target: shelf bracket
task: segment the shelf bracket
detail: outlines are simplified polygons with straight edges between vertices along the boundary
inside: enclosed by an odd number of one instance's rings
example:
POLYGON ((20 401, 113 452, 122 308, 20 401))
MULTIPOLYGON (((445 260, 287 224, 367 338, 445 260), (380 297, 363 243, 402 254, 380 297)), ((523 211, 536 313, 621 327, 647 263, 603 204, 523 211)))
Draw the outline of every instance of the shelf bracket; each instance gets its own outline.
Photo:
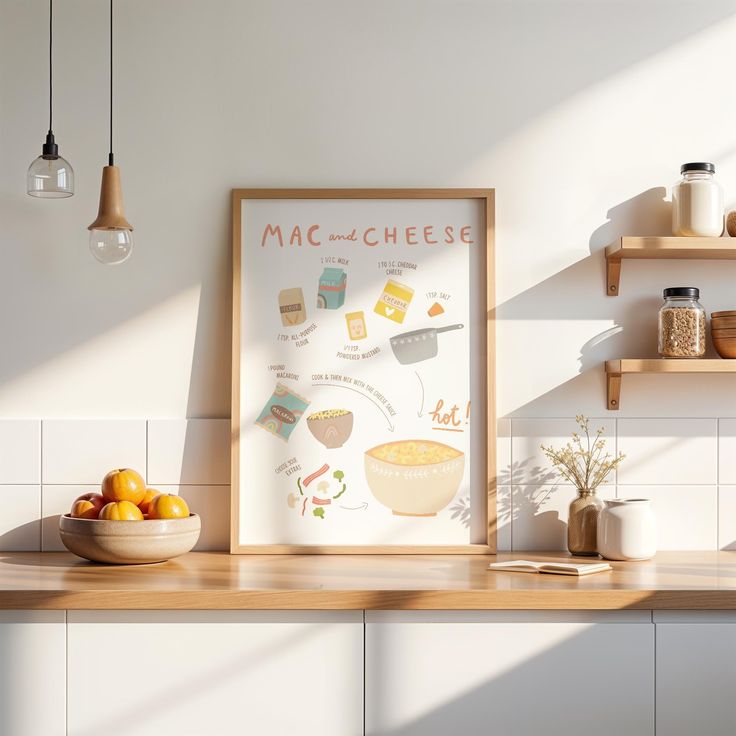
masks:
POLYGON ((613 411, 620 409, 620 399, 622 375, 621 373, 607 373, 607 409, 613 411))
POLYGON ((621 267, 621 258, 606 257, 606 268, 607 294, 610 296, 618 296, 619 290, 621 267))

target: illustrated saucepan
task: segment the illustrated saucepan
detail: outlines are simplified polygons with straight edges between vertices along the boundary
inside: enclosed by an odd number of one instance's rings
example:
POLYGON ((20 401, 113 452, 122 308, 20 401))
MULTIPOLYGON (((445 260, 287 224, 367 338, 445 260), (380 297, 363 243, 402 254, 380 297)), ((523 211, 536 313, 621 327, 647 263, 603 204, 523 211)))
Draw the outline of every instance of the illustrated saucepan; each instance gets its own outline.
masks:
POLYGON ((443 332, 462 329, 464 324, 456 324, 438 328, 427 328, 404 333, 391 337, 390 342, 394 355, 401 364, 410 364, 433 358, 438 354, 437 334, 443 332))

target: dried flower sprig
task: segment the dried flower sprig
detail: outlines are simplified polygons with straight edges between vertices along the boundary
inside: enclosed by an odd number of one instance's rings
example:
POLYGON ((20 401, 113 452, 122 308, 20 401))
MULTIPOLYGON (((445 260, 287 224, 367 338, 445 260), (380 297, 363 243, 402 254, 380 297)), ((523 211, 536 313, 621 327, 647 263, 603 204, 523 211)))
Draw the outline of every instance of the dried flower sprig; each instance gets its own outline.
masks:
POLYGON ((622 452, 616 458, 609 453, 604 453, 606 440, 601 437, 605 429, 599 428, 596 432, 595 437, 591 437, 589 426, 589 419, 582 415, 577 415, 576 420, 585 436, 585 443, 579 433, 573 433, 571 442, 561 448, 557 449, 550 446, 541 445, 541 449, 560 475, 571 482, 580 490, 596 489, 606 478, 624 460, 625 456, 622 452))

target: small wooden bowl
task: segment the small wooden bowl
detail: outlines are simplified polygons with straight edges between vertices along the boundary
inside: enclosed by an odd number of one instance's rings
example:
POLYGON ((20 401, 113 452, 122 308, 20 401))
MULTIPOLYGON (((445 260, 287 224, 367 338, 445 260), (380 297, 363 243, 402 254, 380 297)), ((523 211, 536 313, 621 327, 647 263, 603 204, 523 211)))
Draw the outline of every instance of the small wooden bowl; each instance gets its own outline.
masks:
POLYGON ((715 337, 713 339, 713 344, 716 351, 721 358, 730 359, 736 358, 736 337, 721 338, 715 337))
POLYGON ((191 551, 200 536, 201 520, 197 514, 192 514, 187 518, 126 521, 74 518, 67 514, 60 517, 59 528, 61 540, 68 550, 79 556, 92 561, 113 564, 144 564, 164 561, 191 551))
POLYGON ((717 318, 711 318, 711 328, 716 329, 727 328, 732 329, 736 328, 736 317, 721 317, 717 318))

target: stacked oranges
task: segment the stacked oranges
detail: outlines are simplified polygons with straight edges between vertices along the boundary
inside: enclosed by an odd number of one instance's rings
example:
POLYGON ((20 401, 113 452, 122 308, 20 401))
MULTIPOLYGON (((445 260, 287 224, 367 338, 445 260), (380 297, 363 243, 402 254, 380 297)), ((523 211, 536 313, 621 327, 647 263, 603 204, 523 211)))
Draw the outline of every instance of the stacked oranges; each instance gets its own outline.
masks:
POLYGON ((163 494, 154 488, 147 488, 142 476, 134 470, 126 468, 113 470, 106 474, 101 485, 101 493, 87 493, 80 496, 72 503, 71 516, 77 518, 132 521, 136 520, 186 518, 190 513, 187 503, 182 497, 172 494, 163 494))

